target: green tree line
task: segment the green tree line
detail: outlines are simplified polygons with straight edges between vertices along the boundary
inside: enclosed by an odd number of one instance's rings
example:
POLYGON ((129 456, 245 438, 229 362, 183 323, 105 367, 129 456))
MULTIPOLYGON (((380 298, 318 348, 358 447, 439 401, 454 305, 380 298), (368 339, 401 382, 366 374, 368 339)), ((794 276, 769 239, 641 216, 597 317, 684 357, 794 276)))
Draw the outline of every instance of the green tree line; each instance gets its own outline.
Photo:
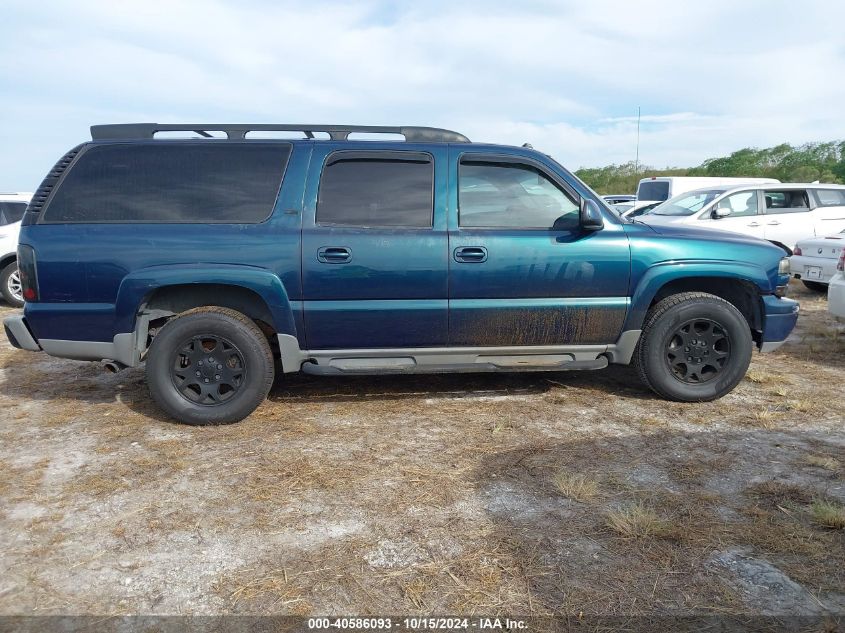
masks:
POLYGON ((845 183, 845 141, 831 141, 794 146, 787 143, 764 149, 746 148, 733 152, 729 156, 707 159, 698 167, 657 169, 641 165, 637 168, 634 162, 597 168, 580 169, 574 173, 601 194, 634 194, 641 178, 653 176, 691 176, 762 177, 775 178, 783 182, 806 182, 845 183))

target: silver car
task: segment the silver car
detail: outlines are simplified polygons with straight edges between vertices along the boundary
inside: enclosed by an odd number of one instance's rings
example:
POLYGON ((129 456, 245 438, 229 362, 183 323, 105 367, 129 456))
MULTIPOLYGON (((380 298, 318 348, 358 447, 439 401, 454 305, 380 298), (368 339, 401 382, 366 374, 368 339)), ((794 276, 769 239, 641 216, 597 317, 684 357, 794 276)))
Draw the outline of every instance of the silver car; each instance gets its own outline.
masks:
POLYGON ((842 232, 827 236, 804 239, 797 242, 793 254, 790 258, 790 267, 794 277, 801 280, 808 288, 822 292, 827 291, 827 287, 831 279, 837 272, 836 265, 845 244, 845 229, 842 232))

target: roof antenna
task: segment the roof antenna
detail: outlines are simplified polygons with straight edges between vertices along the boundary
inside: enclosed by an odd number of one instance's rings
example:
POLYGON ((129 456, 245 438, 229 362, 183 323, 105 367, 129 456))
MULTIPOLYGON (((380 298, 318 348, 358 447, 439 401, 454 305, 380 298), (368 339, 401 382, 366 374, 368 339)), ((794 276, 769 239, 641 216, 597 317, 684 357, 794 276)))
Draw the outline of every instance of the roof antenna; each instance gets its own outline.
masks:
POLYGON ((522 145, 523 148, 531 149, 534 149, 533 145, 527 142, 522 145))

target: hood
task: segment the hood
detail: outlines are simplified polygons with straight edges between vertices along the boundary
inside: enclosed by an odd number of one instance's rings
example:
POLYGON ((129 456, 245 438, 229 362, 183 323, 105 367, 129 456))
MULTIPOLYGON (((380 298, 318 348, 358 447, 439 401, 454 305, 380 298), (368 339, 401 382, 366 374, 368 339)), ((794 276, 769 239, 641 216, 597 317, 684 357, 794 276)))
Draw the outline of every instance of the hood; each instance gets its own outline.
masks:
POLYGON ((651 213, 647 213, 640 216, 636 219, 644 223, 651 225, 667 225, 676 226, 688 224, 690 220, 694 220, 695 216, 681 216, 659 215, 651 213))
MULTIPOLYGON (((767 244, 777 248, 768 241, 751 236, 715 229, 694 227, 688 224, 675 222, 655 223, 649 221, 648 226, 656 233, 663 236, 701 240, 710 240, 725 243, 725 242, 754 245, 767 244)), ((652 218, 661 216, 648 216, 652 218)))

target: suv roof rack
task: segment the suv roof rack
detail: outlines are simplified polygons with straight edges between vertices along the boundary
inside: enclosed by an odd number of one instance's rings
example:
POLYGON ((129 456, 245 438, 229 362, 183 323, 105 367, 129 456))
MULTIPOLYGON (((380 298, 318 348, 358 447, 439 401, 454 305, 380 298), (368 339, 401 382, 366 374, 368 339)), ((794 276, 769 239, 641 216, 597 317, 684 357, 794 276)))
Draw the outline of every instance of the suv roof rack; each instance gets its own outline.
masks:
POLYGON ((153 139, 157 132, 170 131, 181 131, 194 132, 200 136, 211 138, 209 131, 222 131, 226 133, 228 140, 243 140, 248 132, 259 131, 301 131, 309 138, 314 138, 314 132, 327 132, 332 140, 347 140, 350 133, 398 134, 404 136, 406 142, 445 142, 466 143, 470 142, 467 137, 457 132, 438 128, 410 126, 315 125, 311 124, 168 124, 146 123, 91 125, 91 135, 93 140, 153 139))

